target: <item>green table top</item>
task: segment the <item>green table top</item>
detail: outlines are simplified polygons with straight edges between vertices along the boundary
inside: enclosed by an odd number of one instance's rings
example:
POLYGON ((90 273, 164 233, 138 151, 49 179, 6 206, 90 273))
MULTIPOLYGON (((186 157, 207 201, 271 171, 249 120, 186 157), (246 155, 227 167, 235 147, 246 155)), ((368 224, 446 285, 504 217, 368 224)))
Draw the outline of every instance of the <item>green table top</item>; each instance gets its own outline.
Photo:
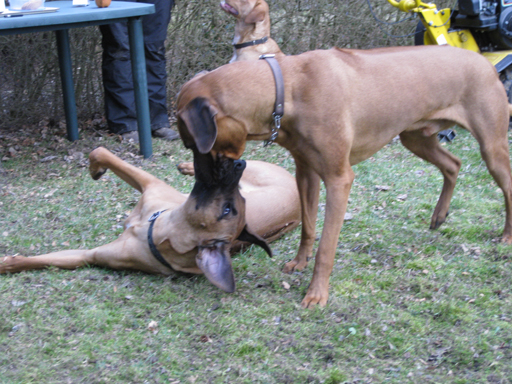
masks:
POLYGON ((134 2, 112 1, 110 6, 105 8, 98 8, 95 3, 90 1, 90 6, 72 6, 72 0, 67 1, 55 1, 45 2, 45 7, 50 8, 59 8, 56 12, 35 14, 25 14, 21 17, 4 17, 0 13, 0 35, 34 32, 64 29, 112 23, 114 21, 125 21, 129 18, 147 15, 155 12, 155 8, 153 4, 140 3, 134 2))

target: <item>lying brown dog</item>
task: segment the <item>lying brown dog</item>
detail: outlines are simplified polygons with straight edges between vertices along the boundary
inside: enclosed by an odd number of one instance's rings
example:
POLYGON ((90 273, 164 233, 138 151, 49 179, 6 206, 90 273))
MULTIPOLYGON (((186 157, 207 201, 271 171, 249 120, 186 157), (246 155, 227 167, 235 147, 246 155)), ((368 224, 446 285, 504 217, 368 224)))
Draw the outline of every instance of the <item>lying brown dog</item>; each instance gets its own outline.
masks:
MULTIPOLYGON (((333 267, 336 247, 342 224, 354 175, 351 166, 368 158, 398 135, 406 148, 439 168, 444 177, 444 186, 431 220, 431 228, 437 228, 445 221, 461 162, 439 144, 435 133, 457 124, 470 132, 479 142, 483 159, 505 196, 506 218, 502 241, 512 243, 512 182, 507 135, 509 112, 507 96, 494 68, 484 57, 473 52, 446 46, 426 46, 376 49, 367 51, 338 49, 312 51, 296 56, 285 56, 278 59, 284 79, 284 114, 276 142, 289 150, 296 161, 296 176, 302 207, 302 237, 297 256, 283 267, 285 272, 304 269, 312 253, 315 234, 320 178, 326 185, 326 213, 311 283, 302 303, 304 307, 327 304, 329 277, 333 267)), ((228 64, 187 83, 182 87, 178 100, 178 127, 185 146, 238 160, 243 153, 246 140, 267 140, 274 126, 272 115, 276 98, 273 74, 266 62, 260 60, 228 64)))
POLYGON ((270 20, 268 4, 263 0, 225 0, 220 3, 221 8, 226 12, 236 18, 235 31, 235 35, 233 40, 234 54, 230 62, 249 60, 257 60, 262 54, 274 54, 277 56, 284 56, 278 45, 270 36, 270 20))
POLYGON ((195 172, 196 182, 192 191, 188 197, 151 175, 123 161, 104 148, 97 148, 90 155, 90 174, 96 181, 109 169, 130 185, 143 193, 140 200, 124 223, 125 230, 118 239, 109 244, 90 250, 67 250, 33 257, 9 256, 0 259, 0 273, 16 272, 53 266, 71 270, 86 265, 96 265, 121 270, 139 270, 147 273, 169 275, 173 270, 196 274, 204 274, 213 284, 227 292, 234 292, 235 286, 230 256, 230 248, 239 248, 245 242, 255 243, 270 251, 264 239, 272 241, 299 225, 300 215, 300 204, 294 178, 282 168, 269 163, 250 161, 244 173, 245 162, 225 159, 214 164, 211 156, 195 154, 195 164, 201 168, 195 172), (152 251, 148 236, 149 232, 157 254, 164 259, 159 261, 152 251), (151 216, 161 212, 153 222, 147 221, 151 216), (248 226, 258 234, 254 235, 249 231, 248 226), (250 221, 246 227, 246 218, 250 221))

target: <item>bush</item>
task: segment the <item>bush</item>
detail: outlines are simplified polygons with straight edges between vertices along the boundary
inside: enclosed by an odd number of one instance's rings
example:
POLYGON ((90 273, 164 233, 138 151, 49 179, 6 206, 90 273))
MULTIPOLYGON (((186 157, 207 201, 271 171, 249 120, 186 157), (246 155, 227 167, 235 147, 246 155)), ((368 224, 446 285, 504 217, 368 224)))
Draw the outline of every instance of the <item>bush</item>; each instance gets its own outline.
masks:
MULTIPOLYGON (((379 20, 389 23, 405 20, 402 24, 388 25, 377 22, 371 12, 368 2, 363 0, 303 0, 285 1, 269 0, 272 24, 272 35, 285 54, 295 54, 314 49, 334 47, 363 48, 412 44, 414 31, 418 21, 397 10, 382 0, 370 0, 374 14, 379 20)), ((63 118, 63 104, 54 33, 39 33, 0 37, 0 106, 2 113, 0 127, 15 128, 21 124, 32 124, 48 118, 58 120, 63 118)), ((232 54, 231 42, 234 34, 234 19, 224 13, 218 5, 218 0, 206 2, 205 1, 176 1, 167 41, 169 110, 172 114, 176 94, 183 83, 202 70, 211 70, 228 62, 232 54)), ((78 114, 81 121, 103 113, 103 101, 101 79, 101 37, 97 26, 70 30, 70 35, 78 114)), ((453 5, 454 1, 445 0, 438 2, 439 6, 453 5)))

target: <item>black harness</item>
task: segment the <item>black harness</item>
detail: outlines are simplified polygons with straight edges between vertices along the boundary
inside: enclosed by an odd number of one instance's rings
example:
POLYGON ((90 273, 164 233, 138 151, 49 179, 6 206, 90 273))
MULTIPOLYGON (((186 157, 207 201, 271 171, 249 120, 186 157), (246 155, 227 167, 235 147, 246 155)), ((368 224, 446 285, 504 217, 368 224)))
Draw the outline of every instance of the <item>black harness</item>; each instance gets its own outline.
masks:
POLYGON ((152 236, 154 224, 156 220, 162 213, 166 211, 167 210, 163 210, 155 213, 149 218, 148 222, 150 222, 150 225, 149 225, 147 238, 149 247, 152 254, 158 261, 166 267, 172 270, 174 270, 170 264, 166 261, 156 247, 153 240, 153 234, 152 236))

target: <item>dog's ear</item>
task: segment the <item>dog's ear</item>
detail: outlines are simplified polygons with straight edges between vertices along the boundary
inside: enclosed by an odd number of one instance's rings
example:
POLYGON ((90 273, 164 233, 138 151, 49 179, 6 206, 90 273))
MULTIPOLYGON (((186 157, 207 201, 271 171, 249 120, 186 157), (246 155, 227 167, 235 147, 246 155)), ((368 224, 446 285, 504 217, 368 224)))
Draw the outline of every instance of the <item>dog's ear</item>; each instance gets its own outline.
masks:
POLYGON ((237 240, 257 245, 264 249, 269 256, 272 257, 272 252, 267 242, 262 238, 256 234, 252 233, 248 228, 247 225, 246 225, 238 237, 237 240))
POLYGON ((265 16, 268 11, 268 4, 265 8, 266 3, 265 5, 263 2, 258 1, 257 3, 250 13, 244 18, 244 22, 247 24, 252 24, 263 21, 265 18, 265 16))
MULTIPOLYGON (((185 123, 188 132, 192 137, 194 143, 200 153, 205 154, 211 151, 217 137, 217 127, 215 117, 218 111, 214 108, 206 98, 201 97, 197 97, 187 104, 183 110, 178 113, 179 118, 185 123)), ((191 146, 184 137, 183 132, 181 132, 186 146, 191 146)), ((180 129, 180 124, 177 125, 180 129)))
POLYGON ((208 248, 201 249, 196 256, 196 264, 202 271, 207 279, 213 284, 225 292, 231 293, 235 291, 235 279, 230 256, 225 250, 225 245, 220 246, 222 247, 208 248))

